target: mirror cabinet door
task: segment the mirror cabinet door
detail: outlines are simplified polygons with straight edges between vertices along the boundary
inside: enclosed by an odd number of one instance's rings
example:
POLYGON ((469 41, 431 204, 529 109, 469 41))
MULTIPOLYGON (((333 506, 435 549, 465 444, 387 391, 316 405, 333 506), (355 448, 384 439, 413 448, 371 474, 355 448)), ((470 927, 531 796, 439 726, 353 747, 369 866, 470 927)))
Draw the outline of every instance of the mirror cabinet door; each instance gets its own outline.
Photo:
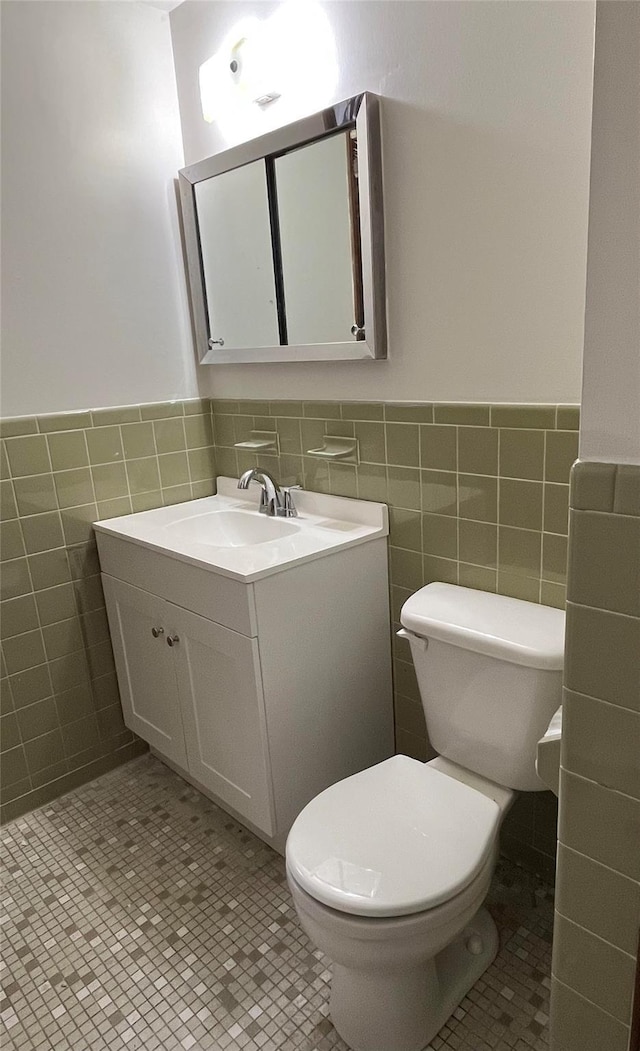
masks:
POLYGON ((325 138, 275 158, 275 178, 287 341, 290 345, 338 343, 356 339, 352 332, 361 308, 356 305, 359 282, 354 282, 354 271, 360 271, 359 253, 353 258, 353 247, 359 248, 358 216, 353 214, 354 195, 350 186, 355 174, 355 140, 348 130, 325 138))
POLYGON ((270 214, 264 160, 259 160, 197 183, 194 189, 210 335, 213 344, 227 348, 263 347, 278 345, 280 341, 272 248, 270 214))

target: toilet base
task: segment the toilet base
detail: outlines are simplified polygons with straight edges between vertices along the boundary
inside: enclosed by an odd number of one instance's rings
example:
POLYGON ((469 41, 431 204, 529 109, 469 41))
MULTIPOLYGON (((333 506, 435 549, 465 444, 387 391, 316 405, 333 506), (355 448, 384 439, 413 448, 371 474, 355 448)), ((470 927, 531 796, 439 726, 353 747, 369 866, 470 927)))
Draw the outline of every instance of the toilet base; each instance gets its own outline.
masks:
POLYGON ((498 933, 492 918, 484 908, 480 908, 458 936, 432 959, 413 969, 387 974, 365 973, 334 963, 330 1008, 330 1015, 337 1032, 353 1051, 421 1051, 438 1032, 467 993, 495 958, 498 950, 498 933))

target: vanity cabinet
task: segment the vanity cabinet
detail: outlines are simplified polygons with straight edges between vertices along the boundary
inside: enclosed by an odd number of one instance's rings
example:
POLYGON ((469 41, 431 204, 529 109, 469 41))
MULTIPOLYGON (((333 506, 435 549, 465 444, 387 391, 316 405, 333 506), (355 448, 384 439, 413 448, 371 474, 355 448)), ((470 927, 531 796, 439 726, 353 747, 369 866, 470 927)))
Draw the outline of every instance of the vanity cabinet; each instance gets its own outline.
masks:
POLYGON ((218 496, 95 524, 105 597, 125 723, 151 745, 154 754, 278 850, 283 850, 289 828, 304 805, 327 786, 394 754, 385 507, 313 494, 300 494, 301 511, 293 535, 289 530, 282 541, 227 552, 177 540, 170 527, 222 510, 233 510, 231 525, 246 514, 264 525, 254 508, 255 494, 243 502, 235 496, 235 485, 220 479, 218 496), (353 519, 330 517, 346 508, 353 519))
POLYGON ((273 832, 261 674, 257 641, 103 573, 103 585, 126 724, 164 756, 187 770, 206 788, 270 836, 273 832))

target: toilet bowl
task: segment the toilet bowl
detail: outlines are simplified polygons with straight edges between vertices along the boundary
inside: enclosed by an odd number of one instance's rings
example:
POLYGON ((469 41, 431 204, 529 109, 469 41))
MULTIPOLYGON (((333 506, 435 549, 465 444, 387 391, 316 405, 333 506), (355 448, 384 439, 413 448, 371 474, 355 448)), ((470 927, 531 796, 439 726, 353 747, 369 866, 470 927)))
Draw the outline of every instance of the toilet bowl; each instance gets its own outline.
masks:
POLYGON ((517 790, 544 790, 535 770, 536 744, 561 700, 564 629, 564 613, 519 600, 444 584, 429 584, 410 598, 401 610, 402 632, 410 644, 431 743, 440 755, 426 764, 400 754, 335 784, 310 801, 293 824, 286 845, 287 879, 305 933, 333 963, 330 1015, 336 1029, 353 1051, 422 1051, 497 954, 497 929, 483 906, 497 856, 499 828, 517 790))
POLYGON ((499 940, 491 916, 482 908, 496 860, 499 826, 513 796, 508 790, 474 777, 476 788, 457 779, 455 766, 438 759, 427 765, 400 754, 327 789, 307 807, 292 829, 287 845, 287 877, 300 922, 310 939, 333 963, 330 1012, 335 1028, 353 1051, 418 1051, 429 1042, 496 955, 499 940))

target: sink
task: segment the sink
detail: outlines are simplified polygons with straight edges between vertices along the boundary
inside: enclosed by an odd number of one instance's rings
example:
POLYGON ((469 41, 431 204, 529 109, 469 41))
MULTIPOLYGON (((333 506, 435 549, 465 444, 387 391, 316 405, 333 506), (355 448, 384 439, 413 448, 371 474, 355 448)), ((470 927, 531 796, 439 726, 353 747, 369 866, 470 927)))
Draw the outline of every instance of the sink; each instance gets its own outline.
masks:
POLYGON ((291 522, 281 519, 252 514, 244 511, 220 510, 180 518, 166 525, 165 529, 184 540, 219 547, 245 547, 263 544, 295 534, 300 528, 291 522))
POLYGON ((292 519, 274 518, 259 513, 261 487, 253 482, 247 491, 237 490, 237 479, 218 477, 216 495, 94 523, 102 565, 110 564, 110 551, 115 559, 116 545, 126 544, 128 549, 118 557, 133 557, 132 544, 246 583, 250 583, 300 564, 388 535, 388 511, 384 504, 297 490, 295 499, 298 516, 292 519))

